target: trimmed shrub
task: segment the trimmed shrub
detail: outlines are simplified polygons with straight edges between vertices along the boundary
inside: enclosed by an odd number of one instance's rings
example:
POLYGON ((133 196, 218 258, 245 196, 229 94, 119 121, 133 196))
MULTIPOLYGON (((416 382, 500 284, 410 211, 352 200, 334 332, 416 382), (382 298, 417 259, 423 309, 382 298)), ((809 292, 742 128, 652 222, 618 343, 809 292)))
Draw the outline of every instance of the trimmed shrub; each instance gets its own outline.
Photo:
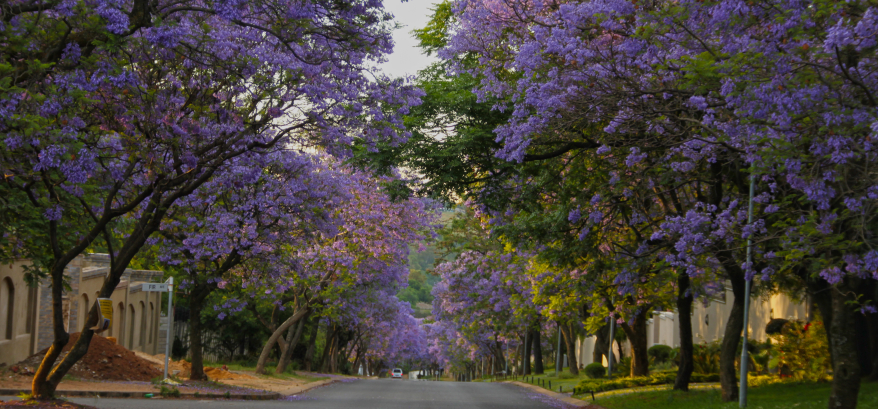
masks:
POLYGON ((672 348, 666 345, 657 344, 648 349, 648 356, 654 359, 655 363, 663 363, 668 361, 671 357, 672 348))
MULTIPOLYGON (((676 372, 664 372, 642 377, 629 377, 606 380, 594 379, 587 379, 579 382, 577 389, 581 391, 591 391, 600 392, 621 389, 655 385, 672 384, 675 380, 676 376, 676 372)), ((691 379, 693 383, 708 382, 715 382, 719 381, 719 374, 703 374, 693 373, 691 379)))
POLYGON ((602 378, 606 376, 606 368, 600 363, 595 362, 588 365, 584 368, 584 372, 588 377, 593 379, 602 378))

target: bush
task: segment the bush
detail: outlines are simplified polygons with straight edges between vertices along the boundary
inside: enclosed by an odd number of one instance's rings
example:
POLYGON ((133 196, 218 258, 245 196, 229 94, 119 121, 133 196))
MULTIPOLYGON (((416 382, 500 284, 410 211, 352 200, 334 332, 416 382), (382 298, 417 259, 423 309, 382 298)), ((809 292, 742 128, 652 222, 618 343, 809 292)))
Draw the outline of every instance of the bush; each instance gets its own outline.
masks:
MULTIPOLYGON (((676 372, 664 372, 642 377, 629 377, 606 380, 588 379, 579 382, 577 389, 583 391, 592 391, 599 392, 636 387, 657 385, 672 384, 676 378, 676 372)), ((715 382, 719 381, 719 374, 703 374, 693 373, 690 381, 694 383, 707 382, 715 382)))
POLYGON ((614 376, 618 375, 627 376, 631 374, 631 364, 632 360, 630 356, 626 356, 619 360, 617 364, 613 366, 613 372, 614 376))
POLYGON ((795 380, 822 381, 827 379, 830 366, 827 340, 823 323, 818 321, 807 324, 795 321, 789 321, 783 328, 781 334, 770 336, 775 343, 769 367, 780 369, 781 376, 788 376, 795 380))
POLYGON ((588 365, 584 368, 584 372, 588 377, 593 379, 602 378, 606 376, 606 368, 600 363, 595 362, 588 365))
POLYGON ((718 373, 720 365, 720 356, 721 344, 718 340, 714 342, 705 344, 695 344, 693 350, 693 360, 694 372, 701 373, 718 373))
POLYGON ((169 388, 163 385, 160 389, 160 395, 164 397, 173 397, 178 398, 182 395, 178 388, 174 387, 169 388))
POLYGON ((654 359, 655 363, 663 363, 668 361, 671 357, 672 348, 666 345, 657 344, 648 349, 648 356, 654 359))
POLYGON ((576 376, 568 372, 561 372, 558 376, 559 379, 572 379, 576 378, 576 376))

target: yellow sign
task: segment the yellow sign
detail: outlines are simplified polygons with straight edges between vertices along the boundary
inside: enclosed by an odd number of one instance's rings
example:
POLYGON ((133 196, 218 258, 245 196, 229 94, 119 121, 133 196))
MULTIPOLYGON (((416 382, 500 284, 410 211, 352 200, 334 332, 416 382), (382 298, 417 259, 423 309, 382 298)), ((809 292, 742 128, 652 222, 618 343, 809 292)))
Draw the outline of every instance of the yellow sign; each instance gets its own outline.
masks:
POLYGON ((112 326, 113 310, 112 300, 108 298, 98 298, 98 302, 99 306, 98 311, 99 316, 98 319, 98 326, 91 328, 97 333, 99 333, 109 329, 112 326))

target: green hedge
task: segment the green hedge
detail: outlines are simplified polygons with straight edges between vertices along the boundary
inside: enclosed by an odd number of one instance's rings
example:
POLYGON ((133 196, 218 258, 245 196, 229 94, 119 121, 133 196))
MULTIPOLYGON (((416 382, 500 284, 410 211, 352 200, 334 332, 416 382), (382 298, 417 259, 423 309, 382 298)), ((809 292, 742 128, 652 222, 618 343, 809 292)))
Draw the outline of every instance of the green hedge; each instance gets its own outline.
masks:
MULTIPOLYGON (((580 381, 576 388, 581 393, 588 391, 600 392, 621 389, 646 386, 669 384, 673 384, 676 377, 676 372, 663 372, 644 377, 630 377, 607 380, 595 379, 587 379, 580 381)), ((690 381, 694 383, 713 382, 719 382, 719 374, 701 374, 693 373, 690 381)))
POLYGON ((656 363, 663 363, 669 360, 671 357, 673 349, 669 346, 660 344, 652 345, 648 350, 648 357, 653 358, 656 363))
POLYGON ((605 377, 606 373, 606 368, 600 363, 595 362, 588 365, 584 368, 584 371, 587 376, 592 379, 596 379, 605 377))

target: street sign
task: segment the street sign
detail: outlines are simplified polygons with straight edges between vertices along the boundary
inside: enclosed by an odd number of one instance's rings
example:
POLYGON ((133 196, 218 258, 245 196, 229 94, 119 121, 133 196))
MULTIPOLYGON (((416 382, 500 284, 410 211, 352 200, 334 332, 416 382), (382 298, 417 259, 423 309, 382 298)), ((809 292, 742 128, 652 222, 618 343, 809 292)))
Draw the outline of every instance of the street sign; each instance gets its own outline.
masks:
POLYGON ((151 292, 168 292, 168 283, 143 283, 142 286, 142 291, 151 292))

